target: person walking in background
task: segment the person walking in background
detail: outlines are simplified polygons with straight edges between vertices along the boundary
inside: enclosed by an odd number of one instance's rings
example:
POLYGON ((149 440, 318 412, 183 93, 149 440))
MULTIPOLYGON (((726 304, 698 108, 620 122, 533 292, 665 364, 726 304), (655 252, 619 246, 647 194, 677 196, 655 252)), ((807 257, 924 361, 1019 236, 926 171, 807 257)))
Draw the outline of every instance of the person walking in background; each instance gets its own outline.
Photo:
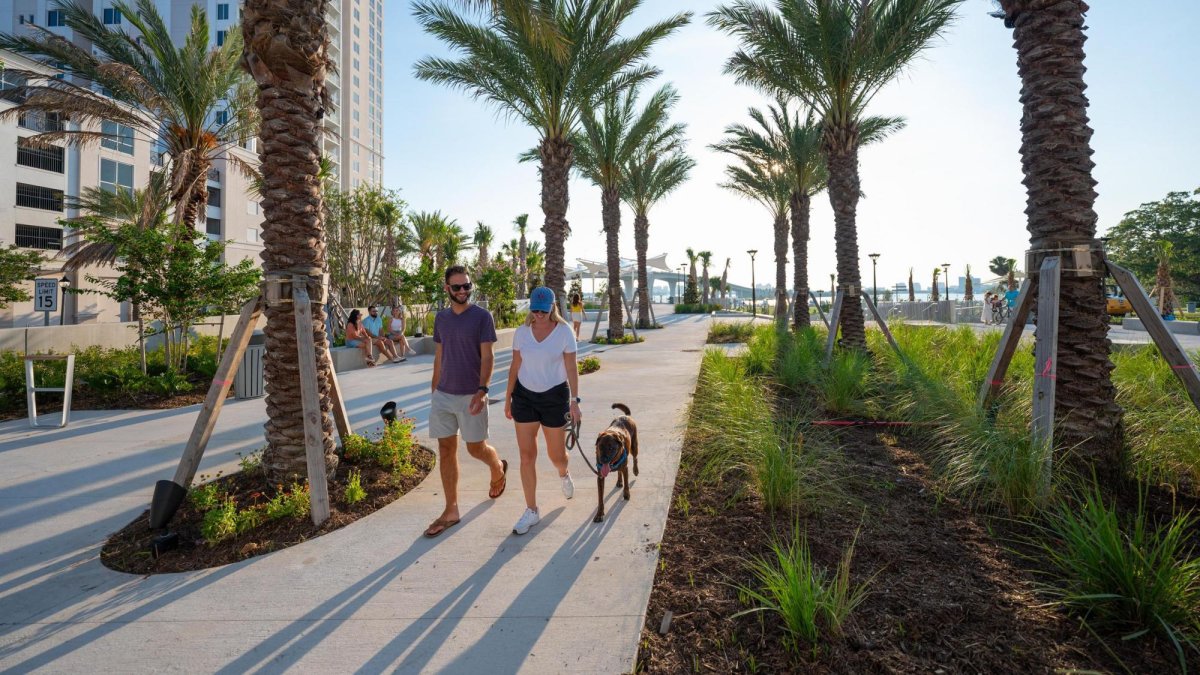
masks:
POLYGON ((585 318, 584 309, 584 304, 582 298, 579 293, 573 293, 570 298, 570 306, 569 310, 576 340, 578 341, 581 325, 585 318))
POLYGON ((378 308, 373 305, 367 307, 368 315, 362 319, 362 326, 366 331, 372 341, 386 358, 390 358, 392 363, 397 363, 407 360, 398 354, 394 343, 384 335, 382 319, 379 315, 378 308))
POLYGON ((438 313, 435 319, 433 338, 435 344, 428 432, 438 443, 438 465, 445 498, 445 507, 442 513, 425 531, 426 537, 436 537, 460 521, 457 493, 458 479, 458 437, 460 433, 471 456, 488 465, 491 475, 489 498, 498 499, 505 490, 508 464, 488 442, 488 391, 494 365, 493 347, 497 339, 493 318, 488 311, 469 302, 473 286, 464 266, 452 266, 445 271, 444 290, 449 295, 450 306, 438 313))
POLYGON ((353 309, 347 319, 345 334, 346 346, 359 348, 368 367, 375 367, 376 363, 373 357, 372 345, 373 341, 365 329, 361 326, 359 309, 353 309))
POLYGON ((505 399, 505 416, 514 421, 520 457, 520 475, 527 507, 513 529, 514 534, 524 534, 541 520, 536 497, 537 480, 536 463, 538 451, 537 436, 540 429, 546 443, 548 456, 558 472, 564 497, 573 498, 574 486, 568 468, 565 434, 568 418, 577 424, 580 420, 576 339, 558 310, 553 291, 545 287, 537 287, 530 294, 530 309, 524 325, 515 331, 505 399))
POLYGON ((984 296, 981 313, 981 320, 984 325, 991 325, 992 305, 992 294, 989 290, 984 296))
POLYGON ((405 316, 405 308, 401 301, 391 309, 391 319, 387 330, 389 339, 398 347, 398 351, 402 356, 409 355, 415 355, 416 351, 412 349, 405 334, 406 323, 405 316))

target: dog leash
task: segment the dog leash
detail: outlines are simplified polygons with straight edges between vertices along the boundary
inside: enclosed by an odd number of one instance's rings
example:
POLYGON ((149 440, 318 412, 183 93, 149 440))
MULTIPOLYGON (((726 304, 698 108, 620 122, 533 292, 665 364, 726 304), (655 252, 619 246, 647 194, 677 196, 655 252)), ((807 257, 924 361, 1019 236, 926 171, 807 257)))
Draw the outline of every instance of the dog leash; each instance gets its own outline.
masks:
POLYGON ((566 415, 567 428, 566 435, 566 444, 568 448, 577 448, 585 464, 595 475, 599 476, 598 470, 592 467, 592 463, 584 453, 579 442, 581 422, 574 420, 569 412, 566 415))

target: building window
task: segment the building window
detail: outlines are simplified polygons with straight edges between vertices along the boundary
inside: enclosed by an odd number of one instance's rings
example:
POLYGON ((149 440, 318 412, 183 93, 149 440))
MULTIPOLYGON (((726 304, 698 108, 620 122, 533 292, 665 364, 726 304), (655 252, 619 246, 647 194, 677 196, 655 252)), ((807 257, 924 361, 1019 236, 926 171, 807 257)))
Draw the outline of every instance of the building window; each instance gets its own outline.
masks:
POLYGON ((16 183, 16 203, 17 207, 23 207, 62 212, 63 208, 63 191, 45 187, 21 183, 16 183))
POLYGON ((221 222, 219 219, 207 218, 206 223, 206 234, 220 236, 221 234, 221 222))
POLYGON ((229 115, 228 110, 220 110, 215 112, 214 117, 214 121, 217 126, 221 126, 226 125, 229 121, 229 115))
POLYGON ((100 170, 100 189, 114 193, 119 189, 132 196, 133 186, 133 166, 108 159, 101 159, 100 170))
POLYGON ((217 20, 229 20, 229 3, 219 3, 216 8, 217 14, 217 20))
POLYGON ((18 116, 18 126, 35 131, 44 132, 63 130, 63 126, 58 113, 29 112, 18 116))
POLYGON ((15 234, 16 246, 48 250, 62 250, 62 228, 36 226, 17 224, 15 234))
POLYGON ((61 10, 49 10, 47 13, 47 27, 61 27, 65 26, 65 16, 61 10))
POLYGON ((128 126, 108 121, 102 121, 102 133, 105 135, 101 142, 102 147, 118 151, 125 154, 132 155, 134 151, 134 132, 132 128, 128 126))
POLYGON ((250 243, 259 243, 259 230, 255 228, 247 228, 246 232, 247 242, 250 243))
POLYGON ((209 187, 208 192, 207 204, 210 206, 221 208, 221 188, 209 187))
POLYGON ((122 23, 122 17, 120 11, 114 8, 104 8, 103 13, 103 24, 108 25, 117 25, 122 23))
POLYGON ((64 149, 56 146, 47 147, 35 145, 23 138, 18 138, 17 164, 33 168, 59 173, 64 173, 64 149))
POLYGON ((216 32, 216 40, 217 46, 223 46, 225 42, 227 31, 223 30, 216 32))

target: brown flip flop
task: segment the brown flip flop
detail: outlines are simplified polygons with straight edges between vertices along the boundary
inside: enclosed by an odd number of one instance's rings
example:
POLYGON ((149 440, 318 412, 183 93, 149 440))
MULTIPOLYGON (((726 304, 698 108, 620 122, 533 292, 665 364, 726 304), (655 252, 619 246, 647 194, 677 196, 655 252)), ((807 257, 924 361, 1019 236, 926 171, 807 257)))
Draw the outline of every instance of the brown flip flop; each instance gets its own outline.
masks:
POLYGON ((423 535, 429 538, 436 537, 443 533, 451 527, 459 523, 460 519, 447 520, 439 518, 432 523, 426 530, 423 535))
POLYGON ((498 499, 504 492, 506 488, 506 476, 508 468, 508 464, 507 460, 502 459, 502 464, 503 474, 501 478, 490 483, 489 498, 494 499, 498 499), (499 492, 495 492, 497 488, 499 484, 499 492))

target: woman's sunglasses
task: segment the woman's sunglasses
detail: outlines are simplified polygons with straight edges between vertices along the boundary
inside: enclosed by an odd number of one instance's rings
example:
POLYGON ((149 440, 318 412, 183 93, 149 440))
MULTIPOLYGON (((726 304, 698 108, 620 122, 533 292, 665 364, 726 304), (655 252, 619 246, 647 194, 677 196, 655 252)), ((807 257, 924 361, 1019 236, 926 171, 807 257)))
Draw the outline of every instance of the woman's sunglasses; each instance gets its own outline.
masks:
POLYGON ((461 284, 449 284, 449 287, 452 291, 457 292, 465 290, 468 291, 472 290, 473 284, 469 282, 461 284))
POLYGON ((533 314, 540 315, 545 315, 550 313, 548 311, 538 310, 531 310, 532 315, 533 314))

